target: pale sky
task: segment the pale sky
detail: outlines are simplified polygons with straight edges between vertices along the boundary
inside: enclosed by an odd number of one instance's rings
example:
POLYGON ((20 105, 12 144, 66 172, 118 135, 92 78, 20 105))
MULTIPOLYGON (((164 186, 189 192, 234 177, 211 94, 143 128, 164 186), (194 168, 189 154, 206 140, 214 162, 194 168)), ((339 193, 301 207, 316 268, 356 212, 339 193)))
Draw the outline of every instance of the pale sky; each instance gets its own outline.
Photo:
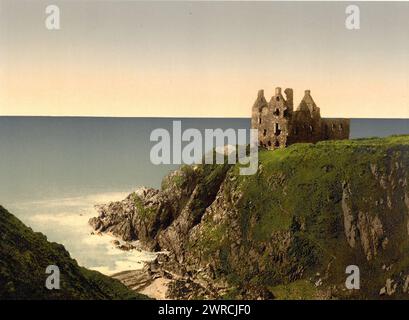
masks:
POLYGON ((324 117, 409 118, 409 3, 358 3, 361 13, 361 29, 352 31, 345 28, 345 2, 288 3, 280 2, 143 2, 123 1, 34 1, 0 0, 0 115, 53 115, 64 116, 249 117, 258 89, 264 89, 268 100, 277 86, 294 88, 295 104, 299 103, 305 89, 309 88, 324 117), (45 28, 45 6, 56 3, 61 9, 61 30, 51 32, 45 28))

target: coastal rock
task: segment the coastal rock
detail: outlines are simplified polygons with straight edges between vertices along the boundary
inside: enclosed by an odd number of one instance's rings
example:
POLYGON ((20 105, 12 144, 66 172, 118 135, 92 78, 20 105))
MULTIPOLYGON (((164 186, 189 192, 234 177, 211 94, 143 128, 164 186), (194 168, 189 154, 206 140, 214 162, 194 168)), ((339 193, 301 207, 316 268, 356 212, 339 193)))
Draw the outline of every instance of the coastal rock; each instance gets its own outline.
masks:
POLYGON ((407 279, 403 276, 409 274, 409 264, 402 254, 409 245, 408 229, 409 219, 408 181, 409 175, 409 137, 402 137, 336 142, 320 142, 316 144, 297 144, 280 151, 259 151, 259 171, 253 176, 240 176, 238 166, 229 164, 184 166, 165 177, 160 190, 145 188, 138 189, 123 200, 98 207, 99 216, 91 219, 90 223, 96 231, 112 233, 124 240, 139 240, 147 249, 168 251, 169 255, 159 255, 155 265, 151 265, 150 273, 170 279, 168 297, 178 298, 213 297, 264 299, 273 298, 349 298, 353 297, 378 298, 398 297, 408 290, 407 279), (361 274, 371 274, 372 279, 357 292, 345 289, 344 269, 353 262, 360 268, 361 274), (380 292, 379 284, 385 284, 380 292))

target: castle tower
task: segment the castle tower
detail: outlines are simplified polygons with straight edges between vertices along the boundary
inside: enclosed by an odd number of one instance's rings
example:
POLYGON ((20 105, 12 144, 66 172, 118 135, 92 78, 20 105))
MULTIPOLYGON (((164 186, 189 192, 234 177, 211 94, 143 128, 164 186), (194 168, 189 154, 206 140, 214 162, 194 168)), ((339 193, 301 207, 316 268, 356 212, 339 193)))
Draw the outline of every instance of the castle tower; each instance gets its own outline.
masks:
MULTIPOLYGON (((267 140, 267 148, 272 149, 281 147, 285 147, 287 144, 288 129, 288 125, 291 109, 289 106, 293 101, 288 101, 283 97, 280 86, 275 89, 275 95, 271 99, 269 105, 273 116, 271 126, 272 124, 272 131, 269 136, 267 140)), ((292 89, 287 90, 287 92, 292 89)))
POLYGON ((273 95, 268 103, 267 103, 264 97, 264 93, 261 89, 253 106, 252 113, 252 128, 258 129, 259 139, 259 145, 269 149, 273 149, 286 146, 287 144, 288 127, 293 105, 292 104, 292 90, 287 88, 285 92, 287 99, 284 98, 280 87, 276 87, 274 97, 273 95))
POLYGON ((258 129, 259 129, 259 124, 261 124, 261 119, 262 111, 265 106, 266 108, 268 104, 264 96, 264 90, 259 90, 258 93, 256 100, 253 105, 252 109, 252 113, 251 128, 258 129))

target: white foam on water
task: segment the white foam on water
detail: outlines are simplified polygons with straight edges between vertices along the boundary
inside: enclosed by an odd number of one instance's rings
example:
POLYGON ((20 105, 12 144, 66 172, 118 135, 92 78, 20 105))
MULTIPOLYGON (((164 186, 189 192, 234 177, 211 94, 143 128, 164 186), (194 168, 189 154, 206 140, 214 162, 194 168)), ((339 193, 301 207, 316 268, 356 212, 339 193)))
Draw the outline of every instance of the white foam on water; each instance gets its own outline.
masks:
POLYGON ((129 193, 127 192, 109 192, 107 193, 94 194, 75 197, 64 197, 57 199, 32 201, 15 204, 9 207, 10 211, 16 214, 18 218, 35 231, 43 232, 49 240, 63 244, 70 253, 73 258, 81 265, 90 269, 96 270, 108 275, 127 270, 136 270, 141 269, 146 261, 150 261, 157 257, 155 253, 139 250, 124 251, 117 248, 112 242, 115 238, 109 235, 92 235, 92 229, 87 221, 98 214, 94 207, 95 205, 124 199, 129 193))

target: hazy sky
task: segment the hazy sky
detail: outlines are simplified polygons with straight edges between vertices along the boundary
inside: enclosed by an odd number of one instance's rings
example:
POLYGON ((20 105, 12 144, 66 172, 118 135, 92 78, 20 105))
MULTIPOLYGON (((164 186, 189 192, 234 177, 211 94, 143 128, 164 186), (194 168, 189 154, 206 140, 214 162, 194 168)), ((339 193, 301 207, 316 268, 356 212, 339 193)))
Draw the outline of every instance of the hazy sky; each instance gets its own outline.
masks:
POLYGON ((248 117, 258 89, 264 89, 268 100, 277 86, 294 88, 296 104, 300 100, 305 89, 310 88, 323 116, 409 118, 409 3, 358 3, 361 11, 361 29, 353 31, 345 29, 345 2, 256 2, 169 2, 95 1, 34 1, 0 0, 0 115, 58 115, 248 117), (61 9, 61 30, 51 32, 45 28, 45 6, 56 3, 61 9))

